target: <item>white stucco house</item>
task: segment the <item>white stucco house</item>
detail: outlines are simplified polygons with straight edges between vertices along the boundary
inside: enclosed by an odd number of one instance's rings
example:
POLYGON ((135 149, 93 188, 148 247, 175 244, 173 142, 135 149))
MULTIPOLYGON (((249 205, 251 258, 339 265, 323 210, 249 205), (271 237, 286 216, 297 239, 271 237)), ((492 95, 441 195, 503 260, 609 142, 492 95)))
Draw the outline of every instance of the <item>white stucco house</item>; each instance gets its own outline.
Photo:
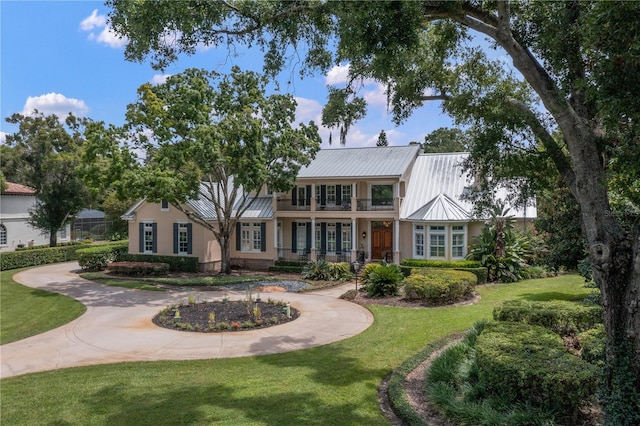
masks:
MULTIPOLYGON (((0 194, 0 251, 12 251, 21 246, 44 245, 49 243, 49 235, 31 226, 28 222, 29 212, 36 204, 36 192, 33 188, 23 185, 11 182, 7 182, 7 189, 0 194)), ((70 241, 70 224, 58 233, 58 242, 70 241)))

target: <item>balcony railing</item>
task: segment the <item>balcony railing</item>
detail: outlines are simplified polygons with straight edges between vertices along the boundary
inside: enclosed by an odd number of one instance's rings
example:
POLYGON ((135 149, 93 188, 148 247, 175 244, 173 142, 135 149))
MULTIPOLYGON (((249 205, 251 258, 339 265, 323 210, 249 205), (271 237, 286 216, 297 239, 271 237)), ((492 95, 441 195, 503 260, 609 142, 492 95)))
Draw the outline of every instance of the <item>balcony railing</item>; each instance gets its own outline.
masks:
POLYGON ((358 199, 357 204, 357 211, 388 211, 396 209, 396 200, 393 198, 376 198, 374 199, 358 199))
POLYGON ((317 260, 323 260, 327 262, 339 263, 342 262, 351 262, 351 253, 324 253, 318 252, 317 256, 317 260))
POLYGON ((292 252, 291 248, 278 248, 278 260, 297 261, 310 261, 310 250, 306 249, 301 249, 296 252, 292 252))
POLYGON ((300 201, 294 204, 292 203, 292 199, 277 199, 277 209, 280 211, 310 211, 310 205, 306 204, 304 200, 300 201))
POLYGON ((351 211, 351 202, 349 201, 342 201, 341 205, 331 204, 322 205, 318 203, 316 205, 316 209, 319 211, 351 211))

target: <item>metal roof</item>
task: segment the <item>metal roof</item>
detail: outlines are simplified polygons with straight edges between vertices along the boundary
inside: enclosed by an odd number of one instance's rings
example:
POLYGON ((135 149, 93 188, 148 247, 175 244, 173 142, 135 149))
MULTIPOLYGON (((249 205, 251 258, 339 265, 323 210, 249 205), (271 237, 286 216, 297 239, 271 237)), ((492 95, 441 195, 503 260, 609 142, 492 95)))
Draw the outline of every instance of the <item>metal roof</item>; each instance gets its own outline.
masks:
POLYGON ((401 177, 417 156, 420 146, 415 144, 406 146, 376 147, 330 149, 320 150, 313 161, 307 166, 302 168, 298 174, 297 179, 330 178, 379 177, 401 177))
MULTIPOLYGON (((206 220, 215 220, 217 217, 213 203, 211 199, 211 194, 206 184, 200 183, 199 198, 195 200, 189 200, 187 203, 193 210, 206 220)), ((252 204, 242 215, 242 219, 248 218, 259 219, 269 219, 273 217, 272 196, 258 196, 252 204)), ((235 218, 237 214, 237 210, 244 201, 244 198, 239 198, 234 205, 232 214, 235 218)), ((212 194, 216 193, 216 183, 213 187, 212 194)), ((242 186, 237 190, 242 194, 242 186)), ((252 196, 248 196, 249 199, 255 198, 252 196)))
POLYGON ((449 222, 462 221, 469 221, 471 215, 465 210, 455 201, 445 194, 441 193, 407 218, 408 220, 419 221, 445 221, 449 222))
MULTIPOLYGON (((468 174, 464 173, 461 166, 462 162, 468 157, 468 153, 448 153, 446 154, 422 154, 418 156, 414 164, 404 200, 402 206, 401 219, 418 220, 429 220, 425 217, 445 217, 450 216, 456 218, 450 220, 468 220, 472 207, 469 202, 461 200, 460 196, 464 191, 465 187, 469 186, 473 183, 468 174), (423 215, 426 219, 418 219, 423 215), (465 219, 461 218, 466 215, 465 219)), ((448 220, 448 219, 434 219, 432 220, 448 220)))

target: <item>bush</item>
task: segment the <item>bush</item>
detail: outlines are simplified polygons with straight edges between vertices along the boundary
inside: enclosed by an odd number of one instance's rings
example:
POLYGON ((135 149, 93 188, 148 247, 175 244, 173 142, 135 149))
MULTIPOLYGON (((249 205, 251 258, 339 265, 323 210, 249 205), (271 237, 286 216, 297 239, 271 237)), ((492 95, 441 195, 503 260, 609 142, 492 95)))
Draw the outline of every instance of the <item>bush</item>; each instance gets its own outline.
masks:
POLYGON ((272 272, 293 273, 302 273, 304 266, 293 266, 279 265, 269 266, 268 271, 272 272))
POLYGON ((119 259, 119 261, 137 262, 164 263, 169 264, 169 272, 198 272, 198 257, 188 256, 169 256, 157 255, 135 254, 123 254, 119 259))
POLYGON ((113 262, 108 265, 108 270, 114 273, 125 275, 134 276, 161 275, 166 274, 169 270, 169 264, 165 263, 139 262, 113 262))
POLYGON ((109 263, 117 260, 128 251, 128 243, 126 242, 121 242, 108 244, 92 247, 77 250, 78 262, 82 269, 86 271, 101 271, 106 269, 109 263))
POLYGON ((574 335, 580 332, 594 328, 597 324, 602 323, 602 308, 597 305, 588 304, 577 302, 560 301, 538 302, 525 302, 518 300, 505 301, 501 306, 494 308, 493 317, 496 321, 503 321, 518 322, 545 327, 562 336, 574 335))
POLYGON ((578 334, 578 340, 580 344, 580 357, 587 362, 588 362, 602 368, 605 366, 605 338, 606 336, 604 326, 603 324, 599 324, 593 328, 578 334))
POLYGON ((366 274, 363 274, 362 281, 365 289, 370 297, 377 297, 394 296, 398 294, 399 289, 399 285, 403 278, 403 276, 397 264, 371 264, 374 265, 365 267, 366 274))
POLYGON ((420 259, 404 259, 400 262, 402 266, 418 267, 441 268, 454 269, 465 268, 477 268, 482 266, 480 262, 471 260, 449 261, 428 260, 420 259))
MULTIPOLYGON (((476 277, 477 281, 477 284, 483 284, 487 283, 488 279, 488 269, 485 267, 452 267, 446 269, 450 269, 460 271, 465 271, 473 273, 476 277)), ((405 277, 409 277, 414 273, 419 273, 425 267, 420 267, 400 266, 401 271, 405 277)))
MULTIPOLYGON (((57 243, 56 247, 76 246, 80 245, 84 245, 91 244, 92 240, 86 241, 79 241, 61 242, 57 243)), ((22 247, 18 247, 14 250, 16 251, 33 250, 46 248, 50 248, 50 244, 44 244, 42 245, 38 245, 22 247)))
POLYGON ((38 266, 55 263, 77 260, 78 258, 77 251, 88 246, 75 244, 73 245, 67 245, 59 247, 24 250, 4 253, 0 256, 0 270, 6 270, 27 267, 38 266))
POLYGON ((307 263, 302 270, 302 278, 310 280, 331 281, 340 281, 342 282, 350 280, 352 276, 349 263, 341 262, 343 263, 335 263, 327 262, 323 260, 318 260, 320 261, 307 263))
POLYGON ((595 394, 599 369, 566 351, 562 339, 556 334, 542 327, 510 322, 488 323, 476 341, 476 362, 478 382, 478 388, 489 394, 496 395, 508 403, 523 403, 552 412, 569 423, 574 423, 582 404, 595 394))
POLYGON ((477 282, 476 276, 470 272, 447 269, 427 269, 414 274, 404 279, 404 286, 405 296, 410 299, 417 299, 427 303, 439 305, 453 303, 469 297, 473 294, 474 287, 477 282))

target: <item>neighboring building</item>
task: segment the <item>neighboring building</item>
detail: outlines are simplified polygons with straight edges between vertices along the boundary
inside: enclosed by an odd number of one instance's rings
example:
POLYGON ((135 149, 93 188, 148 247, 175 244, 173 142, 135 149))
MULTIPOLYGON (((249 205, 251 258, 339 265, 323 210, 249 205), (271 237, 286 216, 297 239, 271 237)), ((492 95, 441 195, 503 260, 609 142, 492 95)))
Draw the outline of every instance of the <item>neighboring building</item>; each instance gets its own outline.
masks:
POLYGON ((92 209, 83 209, 75 215, 72 227, 72 238, 77 241, 89 238, 96 240, 104 240, 107 232, 108 223, 105 220, 105 213, 101 211, 92 209))
MULTIPOLYGON (((231 249, 232 265, 247 267, 267 267, 277 260, 375 261, 384 259, 398 263, 404 258, 451 260, 465 259, 470 241, 481 231, 483 221, 471 217, 472 206, 459 198, 474 182, 462 171, 461 162, 469 155, 464 153, 440 154, 421 154, 419 145, 393 147, 353 148, 321 150, 310 165, 300 169, 294 189, 288 193, 259 194, 251 209, 239 219, 231 249)), ((140 200, 122 218, 129 221, 129 253, 155 253, 165 255, 192 255, 198 257, 203 270, 219 269, 220 249, 211 232, 189 221, 185 215, 166 203, 156 204, 140 200)), ((188 201, 187 206, 210 220, 215 220, 215 214, 210 202, 202 195, 199 200, 188 201)), ((529 223, 536 215, 535 206, 524 210, 512 208, 511 213, 523 223, 529 223)))
MULTIPOLYGON (((7 187, 0 195, 0 251, 9 251, 14 250, 18 247, 49 244, 49 237, 48 233, 43 234, 41 230, 32 227, 28 222, 29 212, 36 204, 36 192, 33 188, 23 185, 6 181, 7 187)), ((58 233, 58 242, 69 241, 70 237, 70 226, 68 225, 58 233)))

